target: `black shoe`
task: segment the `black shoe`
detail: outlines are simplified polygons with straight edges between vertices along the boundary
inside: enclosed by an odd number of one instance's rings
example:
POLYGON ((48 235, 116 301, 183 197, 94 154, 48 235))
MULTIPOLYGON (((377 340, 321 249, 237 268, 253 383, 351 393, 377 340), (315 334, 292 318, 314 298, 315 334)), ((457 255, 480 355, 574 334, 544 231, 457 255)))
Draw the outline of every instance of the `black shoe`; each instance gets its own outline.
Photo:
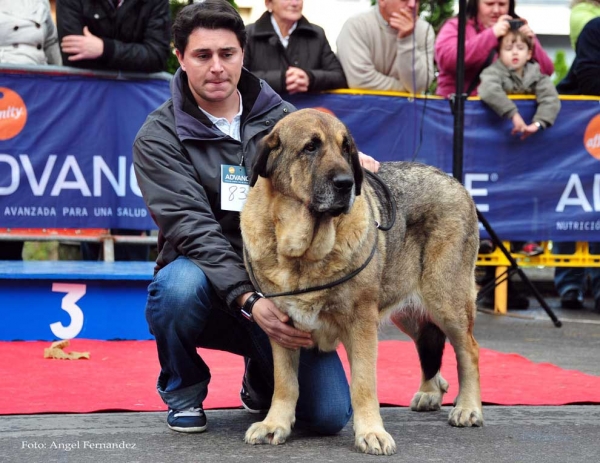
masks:
POLYGON ((243 407, 250 413, 256 414, 267 413, 271 405, 272 389, 266 383, 263 375, 259 368, 257 363, 249 358, 245 358, 245 368, 244 375, 240 392, 240 397, 243 407))
POLYGON ((271 399, 269 398, 254 396, 249 393, 245 385, 245 380, 240 391, 240 398, 243 406, 249 413, 256 414, 262 414, 267 413, 270 407, 271 399))
MULTIPOLYGON (((568 309, 575 309, 575 310, 583 308, 583 294, 579 291, 575 289, 571 289, 564 293, 561 297, 561 307, 568 309)), ((598 300, 595 305, 598 306, 598 300)))

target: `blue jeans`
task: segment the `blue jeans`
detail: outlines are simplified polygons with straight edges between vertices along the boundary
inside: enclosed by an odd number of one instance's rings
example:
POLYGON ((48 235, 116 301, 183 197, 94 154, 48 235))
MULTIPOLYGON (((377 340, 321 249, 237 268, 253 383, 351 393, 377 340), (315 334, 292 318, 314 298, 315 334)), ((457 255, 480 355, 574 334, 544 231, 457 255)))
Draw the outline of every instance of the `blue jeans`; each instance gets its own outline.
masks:
MULTIPOLYGON (((273 366, 270 342, 267 336, 258 325, 247 320, 241 315, 235 316, 223 310, 224 302, 216 296, 203 271, 186 257, 180 257, 157 273, 148 290, 146 317, 150 330, 156 340, 161 370, 156 389, 170 409, 184 409, 201 405, 206 397, 211 376, 209 368, 197 352, 197 347, 227 351, 248 358, 254 367, 254 377, 263 376, 258 380, 266 385, 266 394, 273 395, 273 366)), ((349 387, 342 364, 336 352, 323 353, 313 349, 309 350, 303 349, 300 359, 299 374, 300 393, 296 411, 297 425, 324 434, 335 434, 345 426, 352 414, 349 387)))
MULTIPOLYGON (((591 289, 594 299, 600 299, 600 267, 594 267, 585 268, 579 267, 556 267, 554 280, 556 289, 561 297, 568 291, 572 290, 576 290, 583 294, 585 290, 586 276, 590 278, 591 289)), ((575 242, 555 242, 553 245, 553 254, 573 254, 575 251, 575 242)), ((589 254, 600 254, 600 242, 589 242, 589 254)))

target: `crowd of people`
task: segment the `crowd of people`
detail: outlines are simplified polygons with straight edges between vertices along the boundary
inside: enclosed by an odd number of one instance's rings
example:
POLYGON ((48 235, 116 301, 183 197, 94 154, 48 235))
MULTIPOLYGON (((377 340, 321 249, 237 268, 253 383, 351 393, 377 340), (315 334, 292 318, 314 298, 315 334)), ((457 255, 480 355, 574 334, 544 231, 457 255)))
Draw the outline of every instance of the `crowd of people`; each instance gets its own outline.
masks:
MULTIPOLYGON (((51 14, 49 0, 0 0, 0 65, 4 63, 23 65, 58 65, 97 70, 145 72, 149 73, 165 71, 170 51, 170 13, 168 0, 92 0, 84 2, 77 0, 57 0, 56 5, 56 25, 51 14)), ((116 261, 148 261, 151 247, 146 245, 116 243, 114 251, 116 261)), ((23 242, 0 242, 0 259, 22 260, 23 242)), ((98 260, 102 258, 100 244, 85 242, 81 244, 81 259, 86 260, 98 260)), ((113 235, 141 235, 139 230, 111 229, 113 235)))
MULTIPOLYGON (((246 370, 239 397, 251 413, 268 409, 274 384, 269 339, 291 349, 311 346, 310 334, 295 329, 273 303, 255 292, 243 264, 238 208, 220 201, 220 170, 229 166, 250 167, 255 156, 257 144, 272 126, 259 123, 265 118, 275 122, 296 109, 284 99, 288 95, 347 87, 420 93, 430 91, 438 68, 436 94, 449 98, 456 90, 458 19, 449 19, 436 36, 432 27, 418 15, 418 0, 378 0, 371 10, 347 19, 337 39, 337 54, 333 52, 322 28, 302 16, 303 0, 265 0, 266 10, 255 23, 245 26, 238 12, 225 0, 206 0, 184 7, 175 18, 170 18, 168 0, 57 0, 56 28, 51 16, 48 0, 0 0, 0 63, 59 64, 89 69, 150 72, 165 71, 172 40, 180 66, 171 83, 172 97, 149 116, 137 136, 133 148, 134 165, 140 189, 159 230, 157 270, 149 289, 145 318, 156 340, 161 368, 157 390, 169 408, 168 427, 181 432, 203 432, 208 424, 201 405, 207 393, 211 372, 195 348, 223 349, 245 357, 246 370)), ((512 134, 524 139, 552 126, 560 109, 559 93, 600 95, 600 8, 597 1, 574 1, 572 31, 577 56, 566 79, 556 89, 552 83, 553 63, 525 18, 517 16, 514 0, 468 0, 465 48, 465 87, 469 95, 478 95, 501 118, 512 120, 512 134), (535 94, 538 106, 531 121, 525 121, 508 95, 517 93, 535 94)), ((298 423, 321 433, 336 433, 345 426, 352 412, 347 382, 337 354, 304 350, 300 361, 298 423)), ((586 274, 590 273, 596 310, 600 310, 600 269, 562 269, 556 271, 556 284, 565 308, 582 308, 586 274)), ((148 260, 148 247, 116 246, 116 260, 148 260)), ((523 296, 509 289, 509 308, 524 308, 523 296)), ((361 152, 361 165, 376 172, 379 163, 361 152)), ((84 259, 98 259, 98 248, 83 246, 84 259)), ((13 244, 8 252, 2 244, 0 258, 16 259, 13 244)), ((574 243, 557 243, 556 250, 567 253, 574 243)), ((116 234, 140 234, 134 230, 112 230, 116 234)), ((600 251, 600 243, 592 243, 590 250, 600 251)))

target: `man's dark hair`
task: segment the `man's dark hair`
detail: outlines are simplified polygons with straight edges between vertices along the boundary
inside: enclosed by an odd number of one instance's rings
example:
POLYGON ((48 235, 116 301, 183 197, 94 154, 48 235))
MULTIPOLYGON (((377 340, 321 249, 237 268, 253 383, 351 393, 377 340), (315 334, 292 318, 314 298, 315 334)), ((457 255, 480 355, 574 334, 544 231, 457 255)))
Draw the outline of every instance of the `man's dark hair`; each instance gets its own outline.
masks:
POLYGON ((189 5, 180 10, 172 26, 172 34, 175 47, 183 57, 190 35, 196 28, 203 28, 212 30, 221 29, 231 30, 236 36, 243 51, 246 44, 246 33, 245 26, 241 17, 236 9, 227 0, 204 0, 206 1, 189 5))
MULTIPOLYGON (((472 19, 472 18, 477 19, 478 11, 478 7, 480 0, 467 0, 466 10, 466 14, 467 18, 472 19)), ((518 18, 515 12, 515 0, 509 0, 509 5, 508 14, 513 18, 518 18)))

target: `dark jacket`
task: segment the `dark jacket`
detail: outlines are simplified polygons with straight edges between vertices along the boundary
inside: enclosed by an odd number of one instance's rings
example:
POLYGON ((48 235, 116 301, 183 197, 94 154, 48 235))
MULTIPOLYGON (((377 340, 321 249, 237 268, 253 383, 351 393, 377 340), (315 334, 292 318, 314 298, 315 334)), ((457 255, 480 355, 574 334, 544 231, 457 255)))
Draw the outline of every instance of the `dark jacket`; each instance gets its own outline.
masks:
POLYGON ((576 56, 572 64, 568 74, 557 86, 558 93, 563 94, 569 94, 592 95, 600 96, 600 16, 589 21, 582 30, 577 41, 576 48, 576 56))
POLYGON ((169 4, 168 0, 125 0, 121 8, 115 9, 111 0, 57 0, 56 15, 59 40, 68 35, 82 35, 85 25, 92 34, 101 38, 104 43, 103 55, 93 60, 68 61, 68 54, 62 53, 63 65, 89 69, 129 71, 134 72, 158 72, 166 70, 167 61, 170 51, 170 33, 169 4))
POLYGON ((218 295, 231 308, 237 296, 254 290, 243 265, 239 212, 221 210, 221 165, 245 165, 247 174, 251 176, 251 167, 255 158, 257 144, 272 128, 276 122, 296 108, 284 101, 267 85, 244 69, 238 87, 242 96, 241 143, 217 129, 198 107, 188 86, 186 73, 178 69, 171 84, 172 97, 149 116, 137 135, 133 149, 133 156, 136 176, 146 204, 159 229, 157 271, 182 255, 188 257, 202 269, 218 295))
POLYGON ((286 94, 285 75, 287 68, 291 66, 301 68, 309 75, 309 91, 320 91, 347 87, 346 79, 340 62, 332 51, 322 28, 310 23, 303 17, 298 21, 296 29, 291 33, 287 49, 283 47, 279 38, 272 25, 270 13, 266 12, 255 23, 247 26, 248 41, 244 53, 244 66, 258 77, 264 79, 278 94, 286 94))

